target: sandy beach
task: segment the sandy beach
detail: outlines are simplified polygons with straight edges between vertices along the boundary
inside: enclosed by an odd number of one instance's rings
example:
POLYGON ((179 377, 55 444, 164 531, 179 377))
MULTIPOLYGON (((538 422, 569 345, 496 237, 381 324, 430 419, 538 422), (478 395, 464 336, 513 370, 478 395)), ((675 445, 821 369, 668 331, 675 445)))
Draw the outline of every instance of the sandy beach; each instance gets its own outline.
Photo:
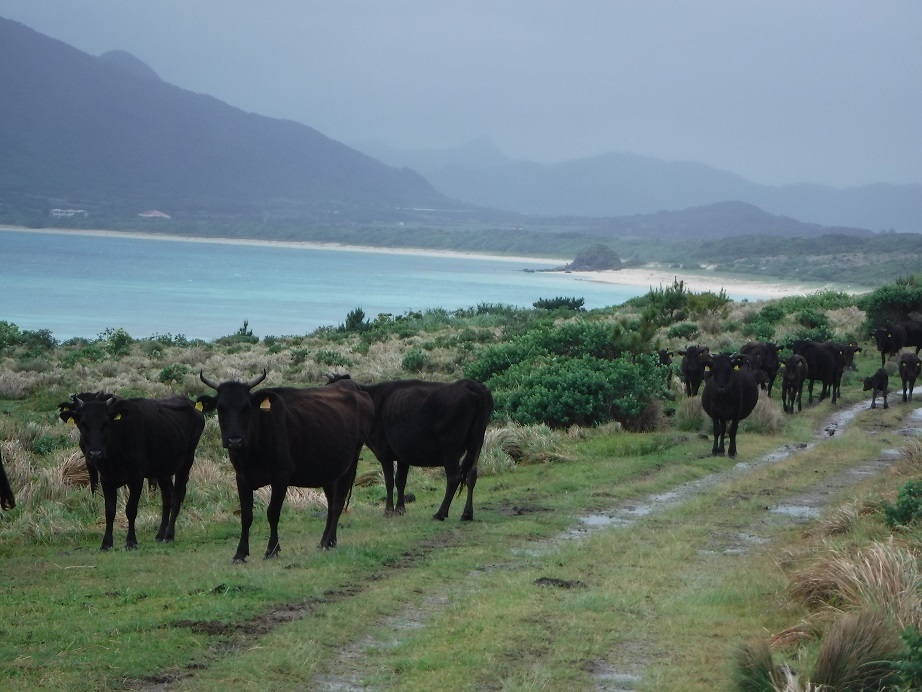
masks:
MULTIPOLYGON (((854 293, 863 292, 829 284, 791 283, 742 279, 713 273, 689 272, 654 266, 645 266, 618 270, 573 272, 580 280, 644 288, 670 287, 676 279, 683 281, 688 290, 696 292, 710 291, 717 293, 722 289, 738 294, 742 293, 759 299, 770 299, 793 295, 802 295, 832 288, 854 293)), ((459 251, 406 248, 393 248, 298 241, 266 240, 226 238, 213 238, 104 230, 66 229, 33 229, 0 224, 0 231, 104 237, 126 237, 175 242, 225 244, 320 250, 327 250, 419 256, 468 258, 501 262, 535 263, 536 269, 547 270, 549 266, 565 266, 571 259, 497 255, 459 251)))

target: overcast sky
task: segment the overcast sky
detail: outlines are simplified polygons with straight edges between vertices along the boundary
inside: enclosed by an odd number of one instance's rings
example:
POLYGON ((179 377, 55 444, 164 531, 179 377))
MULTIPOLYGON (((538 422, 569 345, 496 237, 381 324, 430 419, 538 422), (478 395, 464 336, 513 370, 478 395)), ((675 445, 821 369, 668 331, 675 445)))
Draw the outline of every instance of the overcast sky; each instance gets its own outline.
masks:
POLYGON ((486 135, 508 156, 550 163, 620 150, 670 160, 692 160, 727 169, 760 183, 814 182, 842 186, 877 182, 922 183, 922 1, 911 0, 317 0, 0 0, 0 14, 94 55, 118 48, 132 53, 170 83, 216 97, 244 110, 305 123, 349 145, 373 139, 400 148, 449 148, 486 135))

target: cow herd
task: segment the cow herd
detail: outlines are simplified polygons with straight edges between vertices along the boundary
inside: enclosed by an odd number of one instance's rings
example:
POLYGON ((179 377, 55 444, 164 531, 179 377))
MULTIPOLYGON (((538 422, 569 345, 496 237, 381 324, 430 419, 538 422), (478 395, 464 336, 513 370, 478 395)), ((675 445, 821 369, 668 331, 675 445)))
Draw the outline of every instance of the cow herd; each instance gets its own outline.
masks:
MULTIPOLYGON (((259 387, 267 372, 247 382, 213 380, 200 372, 200 380, 215 391, 194 401, 182 395, 160 399, 126 398, 103 392, 83 392, 58 405, 60 419, 77 428, 93 491, 102 486, 106 524, 101 549, 112 549, 118 488, 128 486, 126 549, 136 548, 135 520, 144 480, 156 481, 163 502, 156 540, 171 542, 207 413, 216 412, 222 441, 234 471, 240 507, 241 531, 233 562, 245 562, 250 553, 249 534, 253 519, 254 490, 268 486, 271 490, 267 511, 270 534, 264 557, 280 554, 278 523, 288 487, 322 488, 327 502, 327 520, 319 544, 322 549, 336 547, 338 521, 350 498, 362 447, 367 445, 381 465, 386 489, 385 515, 404 514, 409 466, 444 468, 446 479, 445 495, 433 518, 445 520, 454 496, 468 489, 461 520, 472 520, 478 460, 494 404, 489 387, 468 378, 446 383, 417 380, 397 380, 361 385, 346 375, 332 376, 323 387, 259 387)), ((709 347, 697 343, 675 353, 681 356, 680 373, 687 397, 696 397, 702 386, 701 403, 713 426, 712 455, 737 456, 737 426, 755 410, 761 386, 769 397, 780 374, 782 408, 787 414, 801 411, 804 386, 812 404, 814 383, 821 383, 818 402, 829 396, 834 404, 839 397, 842 375, 862 349, 856 344, 797 340, 783 346, 768 342, 748 342, 736 354, 711 354, 709 347)), ((883 366, 864 381, 864 390, 872 392, 871 409, 880 394, 887 409, 888 375, 885 366, 887 357, 900 354, 898 369, 903 388, 903 402, 912 400, 914 384, 922 371, 922 323, 909 320, 885 325, 873 333, 883 366), (913 346, 916 353, 900 351, 913 346)), ((15 508, 15 499, 0 458, 0 509, 15 508)), ((660 351, 660 363, 668 367, 672 353, 660 351)))
MULTIPOLYGON (((434 519, 445 520, 455 493, 467 488, 467 500, 460 519, 471 521, 478 460, 493 407, 493 396, 487 387, 468 378, 449 383, 402 380, 360 386, 348 376, 332 377, 324 387, 256 387, 266 378, 266 371, 247 382, 217 382, 200 373, 200 379, 216 393, 193 400, 181 395, 161 399, 125 398, 103 392, 76 393, 58 406, 60 419, 77 427, 92 489, 103 488, 106 527, 100 549, 111 550, 118 488, 128 486, 126 550, 138 547, 135 522, 144 480, 156 481, 162 500, 161 522, 155 539, 172 542, 197 447, 205 426, 205 413, 216 412, 222 441, 234 470, 240 506, 241 530, 234 563, 247 561, 255 490, 269 485, 271 492, 267 513, 270 532, 265 558, 280 554, 278 523, 288 486, 322 488, 327 501, 327 521, 319 544, 322 549, 336 547, 338 521, 350 498, 362 446, 367 445, 381 463, 388 491, 386 514, 404 514, 406 480, 410 466, 443 467, 446 473, 446 493, 434 519), (392 502, 396 463, 397 503, 392 502)), ((14 496, 0 459, 0 508, 15 508, 14 496)))
MULTIPOLYGON (((703 382, 704 388, 701 398, 702 407, 712 421, 714 438, 712 448, 712 455, 736 456, 736 434, 739 422, 749 416, 757 404, 759 386, 766 390, 769 398, 776 378, 780 373, 782 409, 793 415, 795 403, 801 412, 803 390, 806 385, 809 403, 813 402, 814 383, 819 383, 818 402, 829 397, 834 404, 841 395, 841 381, 844 371, 854 367, 854 356, 863 349, 855 343, 822 342, 800 339, 784 346, 768 342, 750 342, 744 345, 737 354, 711 354, 708 346, 697 344, 675 352, 681 356, 680 373, 688 397, 696 397, 703 382), (791 355, 782 359, 783 350, 789 351, 791 355)), ((908 319, 898 323, 889 323, 873 332, 877 348, 881 355, 881 367, 870 377, 864 379, 864 391, 871 391, 871 408, 876 408, 876 398, 881 395, 884 409, 888 407, 887 396, 889 380, 885 367, 887 358, 899 354, 898 371, 902 382, 904 402, 912 400, 915 382, 922 372, 922 359, 917 355, 922 346, 922 322, 908 319), (915 353, 900 351, 907 347, 915 347, 915 353)), ((660 352, 662 362, 670 352, 660 352)))

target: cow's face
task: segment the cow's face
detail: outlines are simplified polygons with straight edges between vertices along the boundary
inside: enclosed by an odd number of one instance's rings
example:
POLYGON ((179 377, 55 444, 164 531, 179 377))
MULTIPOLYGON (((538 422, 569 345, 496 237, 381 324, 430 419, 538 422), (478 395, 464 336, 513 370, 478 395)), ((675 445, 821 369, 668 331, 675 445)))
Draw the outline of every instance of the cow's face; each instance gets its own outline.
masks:
POLYGON ((739 355, 733 356, 725 354, 718 354, 709 357, 705 364, 705 368, 710 371, 710 381, 720 394, 729 390, 731 383, 734 371, 739 369, 743 363, 742 359, 739 355))
POLYGON ((784 363, 783 379, 790 383, 795 384, 803 378, 806 374, 806 363, 802 356, 793 356, 784 363))
POLYGON ((873 334, 877 345, 877 349, 883 351, 889 349, 891 343, 893 339, 892 332, 886 328, 882 327, 874 330, 873 334))
POLYGON ((60 418, 67 423, 76 425, 80 434, 80 445, 89 464, 105 460, 111 434, 114 426, 120 425, 127 412, 119 399, 113 397, 106 400, 95 400, 84 402, 76 397, 72 407, 61 409, 60 418))
POLYGON ((245 383, 234 381, 230 381, 218 384, 200 375, 203 382, 216 389, 216 395, 199 397, 195 406, 204 412, 217 411, 223 446, 230 450, 246 450, 251 422, 251 417, 270 410, 271 399, 268 395, 250 391, 253 387, 265 378, 265 371, 262 376, 245 383))

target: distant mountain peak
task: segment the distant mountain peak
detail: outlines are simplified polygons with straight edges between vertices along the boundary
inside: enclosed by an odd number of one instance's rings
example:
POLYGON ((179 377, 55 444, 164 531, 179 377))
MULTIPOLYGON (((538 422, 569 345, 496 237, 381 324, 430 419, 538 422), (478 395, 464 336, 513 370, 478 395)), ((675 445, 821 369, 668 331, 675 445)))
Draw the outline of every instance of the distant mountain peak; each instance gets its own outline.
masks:
POLYGON ((162 81, 157 73, 145 63, 127 51, 121 50, 111 50, 99 56, 100 60, 115 66, 136 77, 162 81))

